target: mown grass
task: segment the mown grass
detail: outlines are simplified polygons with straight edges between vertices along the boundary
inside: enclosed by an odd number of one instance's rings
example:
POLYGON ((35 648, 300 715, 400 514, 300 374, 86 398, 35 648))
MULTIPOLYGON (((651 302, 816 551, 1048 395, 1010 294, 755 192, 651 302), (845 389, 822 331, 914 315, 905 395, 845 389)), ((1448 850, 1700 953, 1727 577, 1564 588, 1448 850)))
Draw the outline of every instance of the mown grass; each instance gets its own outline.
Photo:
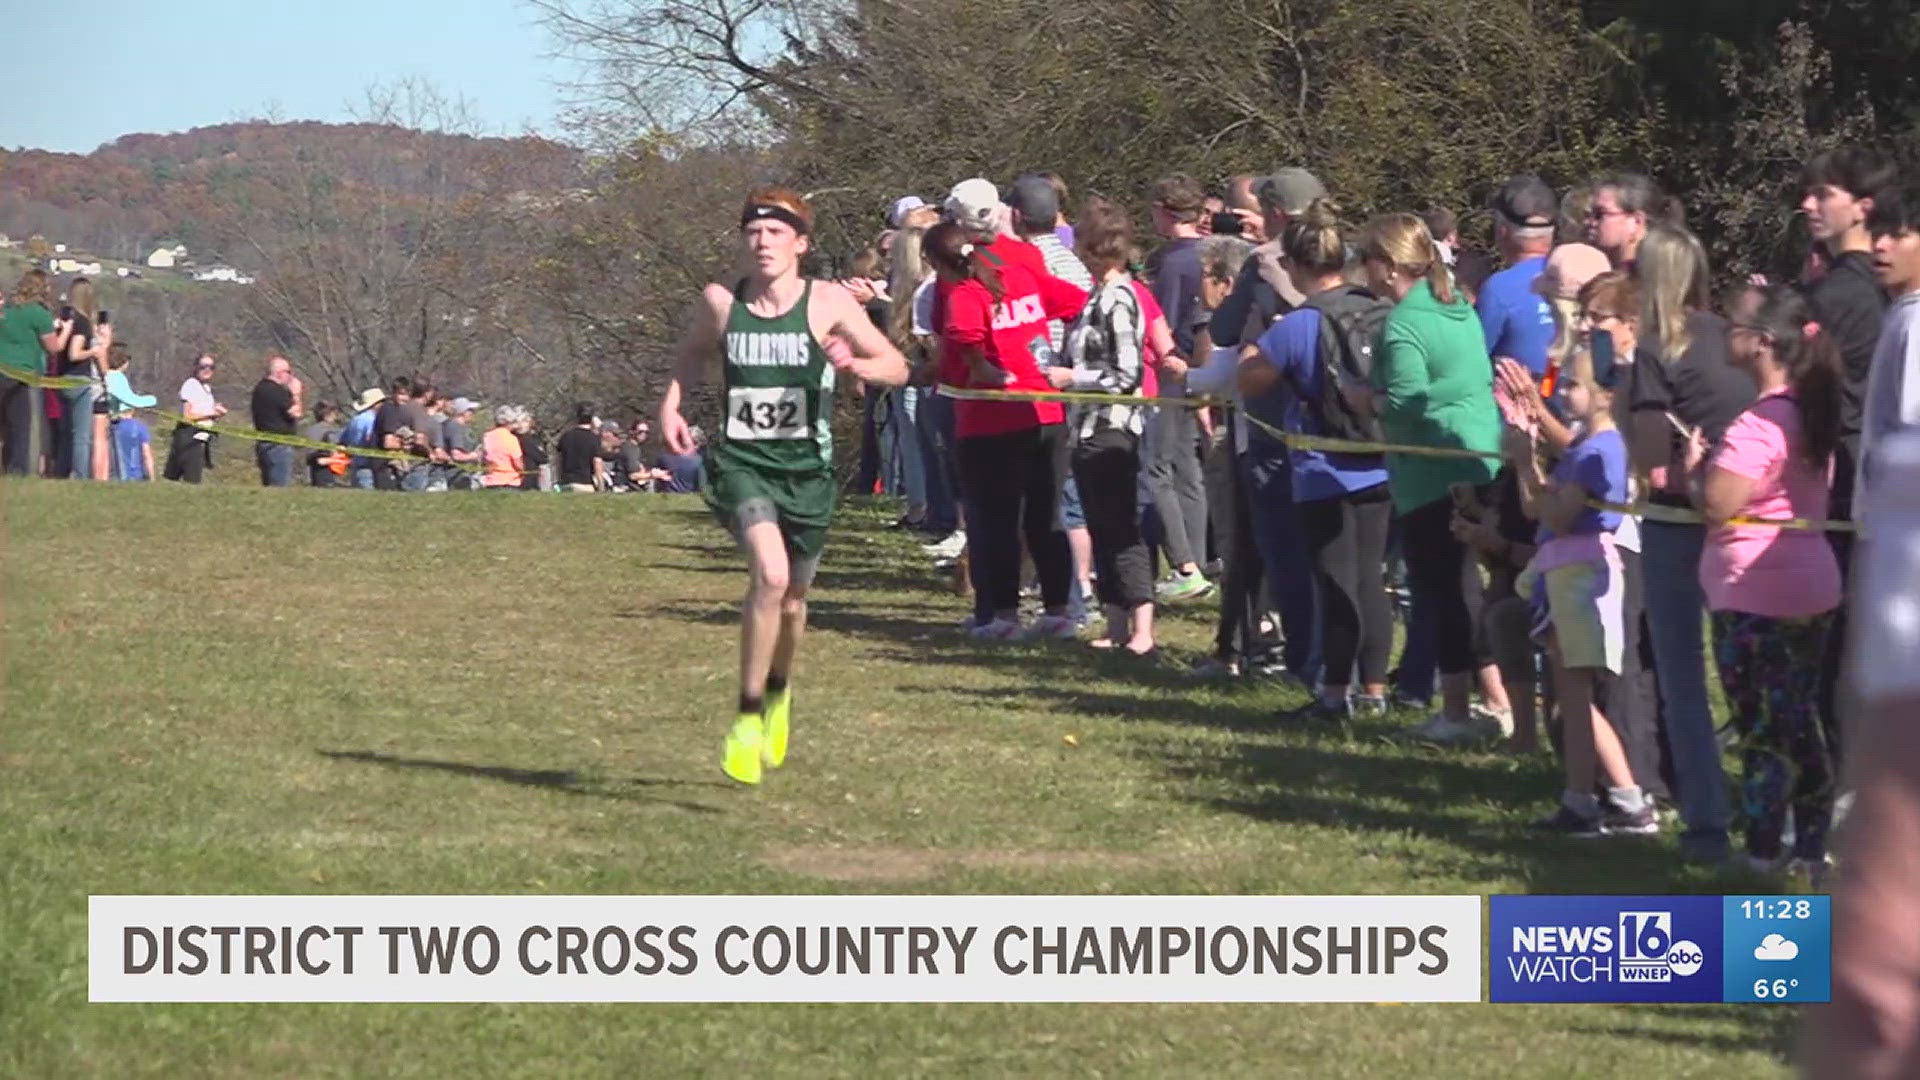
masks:
MULTIPOLYGON (((729 786, 716 767, 734 681, 736 561, 695 501, 633 497, 441 495, 12 482, 0 486, 5 685, 0 771, 0 1076, 482 1076, 709 1075, 1762 1076, 1783 1074, 1793 1013, 1760 1007, 1228 1006, 147 1006, 86 1004, 85 897, 103 893, 1415 893, 1740 891, 1758 883, 1680 867, 1669 840, 1580 843, 1528 837, 1519 825, 1557 790, 1549 763, 1413 747, 1392 738, 1408 717, 1362 726, 1355 741, 1276 730, 1265 720, 1285 691, 1192 685, 1178 674, 1066 647, 981 648, 951 630, 960 611, 873 506, 848 508, 820 577, 789 766, 757 791, 729 786)), ((1196 607, 1168 621, 1175 645, 1200 646, 1208 613, 1196 607)))

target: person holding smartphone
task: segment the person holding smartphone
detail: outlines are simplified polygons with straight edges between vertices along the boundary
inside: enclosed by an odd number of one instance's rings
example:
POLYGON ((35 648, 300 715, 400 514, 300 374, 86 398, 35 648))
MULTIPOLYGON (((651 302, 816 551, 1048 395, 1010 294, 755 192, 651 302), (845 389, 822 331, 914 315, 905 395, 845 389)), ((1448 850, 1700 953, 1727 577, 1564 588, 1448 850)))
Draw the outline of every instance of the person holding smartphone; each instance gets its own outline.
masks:
POLYGON ((85 277, 74 277, 68 288, 68 303, 63 312, 68 317, 71 330, 65 351, 54 373, 63 377, 88 379, 88 384, 60 391, 68 445, 68 475, 75 479, 105 479, 107 424, 103 386, 106 359, 112 340, 112 331, 98 305, 93 283, 85 277))

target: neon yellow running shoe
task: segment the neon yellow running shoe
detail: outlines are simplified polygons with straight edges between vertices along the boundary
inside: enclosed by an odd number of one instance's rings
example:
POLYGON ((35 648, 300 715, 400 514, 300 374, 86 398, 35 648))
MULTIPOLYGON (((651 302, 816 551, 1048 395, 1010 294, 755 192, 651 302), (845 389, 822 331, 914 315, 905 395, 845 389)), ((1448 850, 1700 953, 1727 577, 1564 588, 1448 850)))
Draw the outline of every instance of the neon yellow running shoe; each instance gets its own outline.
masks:
POLYGON ((762 759, 765 765, 772 768, 782 767, 787 753, 792 693, 789 686, 775 693, 770 692, 765 700, 763 715, 764 723, 764 740, 762 746, 762 759))
POLYGON ((762 718, 758 715, 742 713, 738 717, 724 743, 723 771, 731 778, 744 784, 759 784, 762 778, 763 728, 762 718))

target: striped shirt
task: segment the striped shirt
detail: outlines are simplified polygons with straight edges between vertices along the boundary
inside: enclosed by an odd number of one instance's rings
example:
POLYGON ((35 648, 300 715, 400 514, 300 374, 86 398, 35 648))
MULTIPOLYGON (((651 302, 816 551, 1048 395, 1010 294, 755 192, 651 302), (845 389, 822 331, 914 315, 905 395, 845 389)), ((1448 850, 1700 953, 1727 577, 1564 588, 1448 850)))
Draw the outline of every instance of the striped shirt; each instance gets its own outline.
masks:
MULTIPOLYGON (((1066 349, 1073 373, 1073 390, 1138 398, 1143 380, 1145 324, 1131 280, 1124 275, 1104 283, 1093 294, 1068 335, 1066 349)), ((1136 436, 1142 434, 1145 406, 1118 402, 1111 405, 1075 405, 1072 422, 1079 438, 1086 439, 1106 429, 1120 429, 1136 436)))
MULTIPOLYGON (((1029 239, 1030 243, 1040 251, 1047 272, 1053 276, 1067 281, 1090 293, 1094 286, 1091 275, 1079 258, 1062 243, 1055 233, 1044 233, 1029 239)), ((1067 327, 1060 320, 1048 322, 1048 337, 1050 346, 1057 356, 1064 349, 1067 327)))

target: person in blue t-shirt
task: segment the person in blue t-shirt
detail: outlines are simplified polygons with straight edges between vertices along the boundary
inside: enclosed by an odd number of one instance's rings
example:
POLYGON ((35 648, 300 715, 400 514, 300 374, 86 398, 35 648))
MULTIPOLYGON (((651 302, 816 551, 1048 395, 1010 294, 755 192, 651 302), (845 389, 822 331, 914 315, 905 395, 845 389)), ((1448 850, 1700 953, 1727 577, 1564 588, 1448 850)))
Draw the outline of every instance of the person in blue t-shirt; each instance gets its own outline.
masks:
MULTIPOLYGON (((1393 513, 1384 458, 1378 454, 1345 454, 1292 447, 1290 454, 1294 511, 1311 558, 1318 596, 1316 628, 1323 673, 1320 696, 1303 706, 1280 714, 1279 720, 1348 720, 1356 709, 1374 714, 1385 712, 1386 677, 1392 642, 1392 614, 1383 575, 1387 539, 1393 513), (1349 681, 1357 666, 1361 690, 1349 700, 1349 681)), ((1320 355, 1320 335, 1336 331, 1315 306, 1304 306, 1284 316, 1243 353, 1239 388, 1250 398, 1274 392, 1287 398, 1281 414, 1283 431, 1306 434, 1327 434, 1318 414, 1325 374, 1320 355)), ((1288 223, 1279 240, 1292 283, 1310 305, 1345 290, 1346 241, 1338 228, 1335 209, 1323 198, 1288 223)))
POLYGON ((1643 789, 1638 785, 1619 735, 1598 707, 1596 692, 1603 675, 1620 675, 1624 659, 1624 572, 1612 538, 1624 518, 1620 511, 1592 506, 1594 500, 1617 505, 1630 499, 1627 447, 1614 422, 1614 394, 1625 385, 1626 366, 1614 363, 1610 350, 1572 356, 1566 395, 1568 415, 1581 431, 1548 476, 1540 466, 1537 429, 1509 427, 1504 448, 1518 475, 1525 512, 1540 523, 1536 555, 1516 583, 1516 592, 1543 608, 1563 733, 1564 794, 1554 813, 1532 824, 1535 829, 1578 836, 1655 833, 1659 825, 1643 789), (1603 808, 1595 794, 1596 780, 1606 783, 1609 805, 1603 808))
POLYGON ((1551 308, 1535 288, 1553 244, 1559 202, 1550 188, 1536 176, 1522 175, 1509 180, 1494 196, 1492 204, 1496 242, 1506 267, 1488 278, 1478 296, 1477 308, 1491 357, 1510 357, 1528 368, 1537 381, 1545 372, 1556 329, 1551 308))
POLYGON ((156 475, 153 460, 150 429, 138 417, 129 415, 112 422, 112 438, 117 472, 116 479, 130 481, 152 481, 156 475))
MULTIPOLYGON (((365 390, 353 403, 355 412, 342 431, 338 441, 340 446, 358 449, 372 448, 375 444, 375 424, 379 406, 387 400, 383 389, 376 387, 365 390)), ((356 455, 351 458, 349 472, 351 487, 370 490, 375 488, 380 459, 356 455)))

